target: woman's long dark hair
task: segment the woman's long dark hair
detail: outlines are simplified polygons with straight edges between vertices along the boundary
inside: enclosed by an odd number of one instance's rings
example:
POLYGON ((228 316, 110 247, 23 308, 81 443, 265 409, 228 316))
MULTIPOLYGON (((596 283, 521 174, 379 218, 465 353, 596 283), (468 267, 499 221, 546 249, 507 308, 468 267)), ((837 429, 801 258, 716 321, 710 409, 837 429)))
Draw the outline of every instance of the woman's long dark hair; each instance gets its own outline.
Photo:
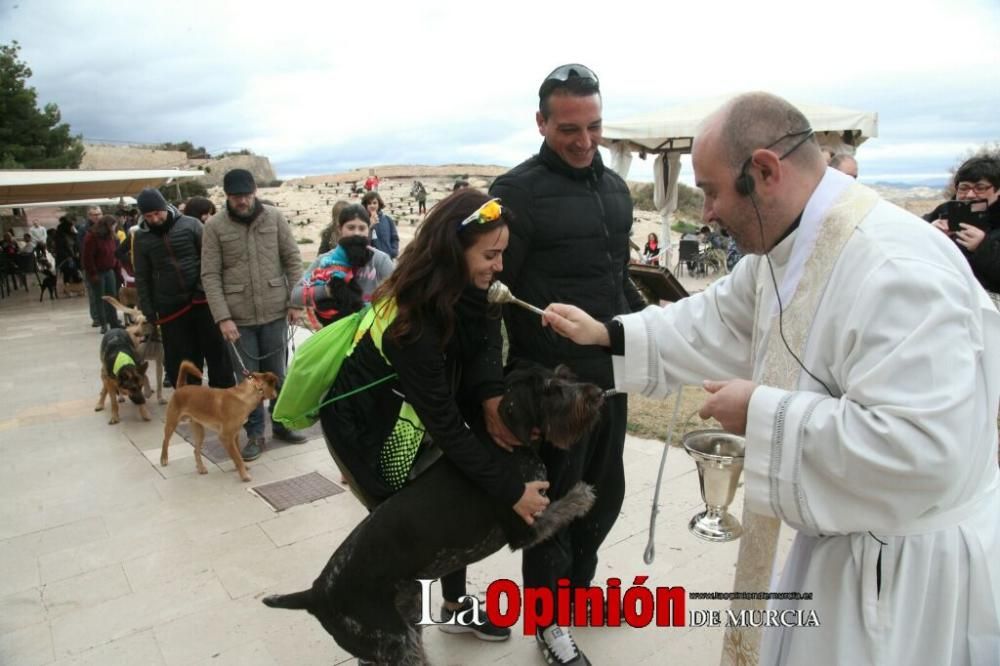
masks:
POLYGON ((372 297, 373 303, 385 298, 394 298, 399 311, 388 333, 397 341, 419 337, 426 321, 433 320, 439 322, 444 333, 443 340, 448 340, 455 330, 455 307, 470 280, 464 253, 483 234, 494 233, 507 224, 505 211, 498 220, 481 224, 475 221, 460 228, 459 224, 491 198, 476 189, 467 188, 458 191, 442 200, 431 209, 418 229, 415 237, 401 254, 391 275, 377 288, 372 297))

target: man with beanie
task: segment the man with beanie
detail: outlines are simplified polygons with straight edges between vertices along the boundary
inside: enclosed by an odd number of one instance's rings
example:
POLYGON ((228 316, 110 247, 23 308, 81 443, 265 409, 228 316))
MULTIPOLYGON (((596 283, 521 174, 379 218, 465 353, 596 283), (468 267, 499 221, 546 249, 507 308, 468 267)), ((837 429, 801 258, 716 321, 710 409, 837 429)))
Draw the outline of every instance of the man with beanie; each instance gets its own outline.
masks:
MULTIPOLYGON (((177 386, 177 375, 181 361, 187 359, 200 368, 207 364, 209 386, 223 388, 234 386, 234 373, 222 337, 213 320, 201 282, 202 225, 199 221, 184 215, 166 201, 157 189, 145 189, 136 198, 142 219, 132 238, 135 276, 140 308, 149 323, 160 326, 167 377, 172 386, 177 386)), ((191 376, 188 383, 199 382, 191 376)))
MULTIPOLYGON (((226 341, 237 350, 244 366, 251 371, 272 371, 282 380, 284 376, 289 322, 297 321, 303 311, 289 306, 291 288, 299 282, 303 272, 301 255, 288 223, 276 207, 262 204, 255 196, 256 186, 252 174, 244 169, 233 169, 224 175, 223 186, 226 196, 226 207, 205 222, 201 275, 213 317, 226 341)), ((265 426, 263 405, 259 405, 250 415, 245 426, 249 441, 241 453, 244 461, 256 460, 263 451, 265 426)), ((304 443, 306 438, 272 421, 272 436, 293 443, 304 443)))

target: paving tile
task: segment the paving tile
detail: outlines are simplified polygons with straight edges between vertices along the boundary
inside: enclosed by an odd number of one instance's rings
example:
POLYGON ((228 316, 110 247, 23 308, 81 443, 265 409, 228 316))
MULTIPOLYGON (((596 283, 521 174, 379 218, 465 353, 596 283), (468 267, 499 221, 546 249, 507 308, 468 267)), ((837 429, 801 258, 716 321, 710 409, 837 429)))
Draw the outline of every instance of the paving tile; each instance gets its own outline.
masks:
POLYGON ((9 542, 0 542, 0 571, 4 571, 0 578, 0 596, 6 596, 12 593, 38 587, 40 583, 39 565, 35 554, 25 549, 17 547, 9 542))
POLYGON ((275 663, 296 663, 289 659, 277 662, 261 640, 270 633, 284 633, 289 626, 303 619, 302 614, 312 619, 307 613, 282 612, 267 608, 257 599, 252 597, 233 601, 228 599, 202 608, 195 612, 164 623, 153 629, 167 664, 185 665, 189 664, 206 663, 238 663, 237 657, 245 657, 248 663, 270 664, 275 663), (194 634, 200 637, 198 641, 189 640, 194 634), (211 627, 211 632, 205 632, 204 627, 211 627), (254 645, 254 649, 246 650, 249 645, 254 645))
POLYGON ((166 664, 151 628, 144 631, 134 633, 98 646, 75 655, 56 660, 51 666, 110 666, 114 665, 131 666, 162 666, 166 664))
MULTIPOLYGON (((278 666, 283 663, 275 659, 268 650, 264 641, 260 640, 255 640, 237 645, 231 648, 212 655, 201 663, 217 666, 278 666)), ((199 662, 184 662, 188 664, 199 662)))
POLYGON ((60 551, 39 557, 39 566, 43 577, 50 582, 70 577, 61 574, 66 571, 71 571, 73 575, 92 571, 120 563, 128 559, 136 558, 172 545, 189 541, 183 524, 177 521, 164 525, 148 524, 131 532, 118 534, 99 541, 86 544, 77 548, 60 551))
MULTIPOLYGON (((269 631, 260 639, 277 663, 299 666, 326 666, 345 663, 354 666, 357 662, 349 653, 342 649, 311 615, 301 611, 283 611, 292 617, 293 622, 279 631, 269 631)), ((274 609, 267 609, 276 612, 281 612, 274 609)))
POLYGON ((15 537, 4 542, 16 550, 39 556, 102 539, 108 536, 102 519, 98 517, 93 517, 15 537))
POLYGON ((66 613, 78 610, 129 594, 132 590, 126 577, 122 565, 117 564, 96 569, 77 576, 46 585, 42 589, 42 600, 49 618, 57 617, 66 613))
POLYGON ((351 531, 367 514, 367 510, 348 493, 325 500, 293 507, 270 520, 260 523, 260 527, 277 546, 284 546, 325 533, 340 530, 351 531))
POLYGON ((224 562, 237 553, 258 553, 276 548, 268 537, 256 524, 225 533, 170 546, 123 562, 130 586, 137 591, 153 587, 174 580, 193 577, 199 574, 214 570, 215 563, 224 562))
POLYGON ((47 618, 45 608, 42 601, 40 588, 34 587, 0 597, 0 634, 4 634, 36 624, 45 622, 47 618))
POLYGON ((10 664, 14 666, 40 666, 51 663, 54 658, 53 643, 48 623, 43 622, 7 633, 0 634, 0 664, 10 664))
POLYGON ((302 540, 285 547, 253 552, 232 552, 230 557, 213 563, 213 570, 232 599, 237 599, 262 593, 286 593, 308 588, 323 568, 336 548, 349 531, 345 529, 334 532, 328 532, 312 538, 302 540))
POLYGON ((160 626, 177 618, 194 613, 227 598, 226 592, 214 575, 208 572, 187 579, 177 580, 111 600, 54 618, 50 622, 52 630, 52 641, 58 658, 75 655, 108 642, 122 638, 136 632, 160 626))

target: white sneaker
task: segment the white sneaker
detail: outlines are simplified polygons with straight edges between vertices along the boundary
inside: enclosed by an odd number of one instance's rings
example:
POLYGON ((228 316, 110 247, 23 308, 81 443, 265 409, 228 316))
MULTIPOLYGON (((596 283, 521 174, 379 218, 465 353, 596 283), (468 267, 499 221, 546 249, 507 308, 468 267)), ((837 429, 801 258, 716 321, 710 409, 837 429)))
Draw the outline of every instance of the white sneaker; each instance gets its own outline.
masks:
POLYGON ((547 663, 563 666, 590 666, 589 660, 576 645, 568 628, 553 625, 543 630, 536 631, 536 641, 547 663))

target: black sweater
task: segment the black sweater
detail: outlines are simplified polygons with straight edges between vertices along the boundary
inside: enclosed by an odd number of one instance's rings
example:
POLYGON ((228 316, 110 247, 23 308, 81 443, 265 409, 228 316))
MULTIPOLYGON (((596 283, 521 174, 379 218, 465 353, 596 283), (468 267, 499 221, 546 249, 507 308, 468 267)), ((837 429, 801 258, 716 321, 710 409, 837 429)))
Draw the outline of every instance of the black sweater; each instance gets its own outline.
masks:
POLYGON ((484 398, 503 393, 503 386, 495 384, 501 375, 499 363, 488 351, 496 327, 490 326, 484 291, 469 287, 456 307, 456 331, 442 346, 443 332, 438 322, 427 321, 419 338, 399 344, 391 338, 392 324, 383 339, 384 359, 369 335, 365 336, 344 363, 327 398, 345 394, 394 372, 398 377, 326 406, 321 411, 321 418, 328 442, 366 493, 381 501, 394 492, 380 472, 379 462, 382 449, 395 424, 403 398, 412 405, 431 439, 458 468, 492 497, 512 507, 523 495, 524 485, 512 462, 484 433, 481 403, 484 398))
POLYGON ((200 279, 202 224, 196 219, 181 215, 172 205, 168 210, 168 220, 159 226, 150 225, 144 221, 136 232, 133 241, 136 284, 139 297, 140 308, 148 320, 155 321, 175 313, 195 300, 205 298, 200 279))
MULTIPOLYGON (((576 305, 603 323, 618 315, 641 309, 645 304, 628 274, 630 232, 632 225, 632 202, 627 185, 615 172, 606 170, 598 153, 588 168, 578 169, 569 166, 543 142, 539 153, 498 178, 490 189, 513 214, 509 244, 504 256, 504 269, 500 279, 509 286, 516 297, 543 308, 554 301, 576 305)), ((594 382, 607 389, 613 385, 612 363, 607 351, 595 346, 580 346, 540 325, 538 315, 509 305, 503 313, 510 338, 510 357, 528 359, 549 367, 565 362, 582 380, 594 382)))

